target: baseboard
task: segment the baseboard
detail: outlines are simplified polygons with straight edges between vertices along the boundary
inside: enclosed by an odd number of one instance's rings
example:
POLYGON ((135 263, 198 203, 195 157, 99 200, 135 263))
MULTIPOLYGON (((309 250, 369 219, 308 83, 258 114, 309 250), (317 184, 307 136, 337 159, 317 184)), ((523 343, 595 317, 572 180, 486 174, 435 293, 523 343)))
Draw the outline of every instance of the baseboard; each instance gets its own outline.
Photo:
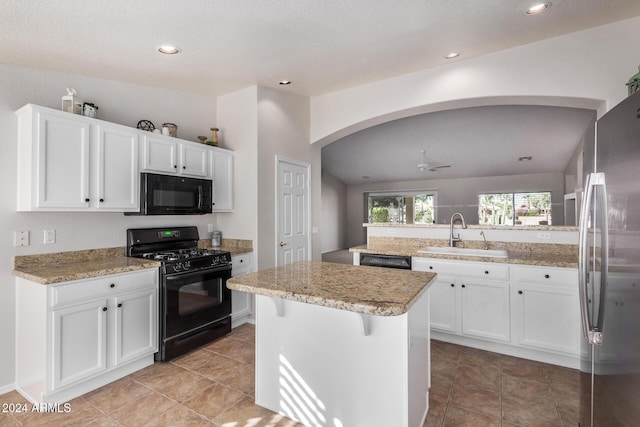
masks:
POLYGON ((0 387, 0 395, 8 393, 15 390, 15 385, 16 384, 13 383, 3 386, 0 387))

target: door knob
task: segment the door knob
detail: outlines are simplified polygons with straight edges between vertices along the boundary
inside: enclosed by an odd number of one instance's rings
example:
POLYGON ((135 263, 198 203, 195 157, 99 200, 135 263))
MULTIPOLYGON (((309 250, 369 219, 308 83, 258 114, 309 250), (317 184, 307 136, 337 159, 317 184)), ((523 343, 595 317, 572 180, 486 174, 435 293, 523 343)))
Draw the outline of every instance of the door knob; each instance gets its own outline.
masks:
POLYGON ((287 244, 285 242, 281 241, 279 244, 280 247, 286 246, 287 244))

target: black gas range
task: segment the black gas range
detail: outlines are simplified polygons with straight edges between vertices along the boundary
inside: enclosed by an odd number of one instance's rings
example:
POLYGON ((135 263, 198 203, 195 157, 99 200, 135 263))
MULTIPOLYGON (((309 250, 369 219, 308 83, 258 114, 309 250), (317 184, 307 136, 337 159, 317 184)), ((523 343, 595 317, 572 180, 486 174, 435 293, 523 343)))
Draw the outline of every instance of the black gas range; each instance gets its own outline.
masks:
POLYGON ((157 260, 161 262, 159 290, 159 349, 155 360, 165 361, 212 341, 231 331, 231 292, 226 286, 226 282, 231 276, 231 254, 225 251, 198 248, 199 233, 196 227, 170 227, 162 228, 127 229, 126 256, 157 260))

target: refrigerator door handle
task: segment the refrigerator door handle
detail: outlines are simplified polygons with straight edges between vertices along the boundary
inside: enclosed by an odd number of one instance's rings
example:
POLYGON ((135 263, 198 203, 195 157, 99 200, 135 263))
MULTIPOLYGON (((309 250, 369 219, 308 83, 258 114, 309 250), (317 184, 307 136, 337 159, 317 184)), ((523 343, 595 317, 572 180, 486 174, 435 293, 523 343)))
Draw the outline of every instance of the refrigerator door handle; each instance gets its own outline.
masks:
POLYGON ((593 173, 587 175, 585 185, 586 193, 582 203, 579 230, 579 288, 581 313, 584 333, 590 344, 601 345, 603 328, 605 295, 607 279, 608 261, 608 233, 607 194, 604 173, 593 173), (599 275, 598 292, 593 292, 592 298, 598 298, 598 312, 594 320, 589 304, 589 298, 588 285, 599 275), (589 227, 593 230, 594 243, 593 249, 589 246, 589 227), (600 240, 600 254, 596 253, 595 239, 598 235, 598 228, 600 240), (600 275, 596 274, 596 255, 599 255, 600 275), (596 205, 592 206, 595 198, 596 205))

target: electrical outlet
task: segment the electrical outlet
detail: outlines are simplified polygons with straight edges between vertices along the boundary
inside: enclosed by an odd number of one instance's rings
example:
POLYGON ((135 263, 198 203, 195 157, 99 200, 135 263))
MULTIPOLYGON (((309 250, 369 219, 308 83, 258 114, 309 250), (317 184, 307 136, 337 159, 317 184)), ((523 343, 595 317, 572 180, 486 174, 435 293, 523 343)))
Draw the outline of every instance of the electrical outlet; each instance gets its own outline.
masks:
POLYGON ((56 241, 56 231, 54 230, 44 230, 43 235, 43 243, 46 244, 54 244, 56 241))
POLYGON ((14 245, 15 247, 28 246, 29 244, 29 232, 28 230, 26 231, 14 231, 14 245))
POLYGON ((208 232, 210 233, 214 231, 213 226, 213 224, 208 224, 207 227, 208 232))

